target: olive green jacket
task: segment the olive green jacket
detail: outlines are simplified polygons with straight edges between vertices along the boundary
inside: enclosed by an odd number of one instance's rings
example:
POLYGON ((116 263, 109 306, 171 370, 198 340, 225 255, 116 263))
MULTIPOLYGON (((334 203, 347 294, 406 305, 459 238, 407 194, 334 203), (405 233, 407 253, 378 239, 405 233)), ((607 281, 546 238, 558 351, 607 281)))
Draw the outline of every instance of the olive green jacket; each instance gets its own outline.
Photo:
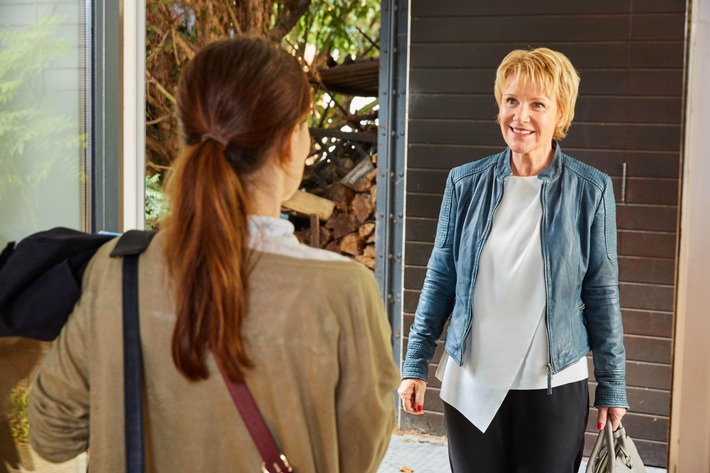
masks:
MULTIPOLYGON (((393 391, 400 379, 393 361, 387 317, 372 272, 352 261, 324 261, 299 259, 271 253, 259 253, 250 279, 249 310, 243 325, 243 340, 255 367, 248 372, 246 381, 269 427, 297 472, 375 472, 385 453, 395 422, 393 391)), ((86 271, 81 299, 39 370, 30 398, 31 443, 38 453, 50 461, 65 461, 88 449, 90 472, 124 472, 124 444, 121 273, 121 260, 108 257, 116 242, 109 242, 97 253, 86 271)), ((158 234, 140 261, 140 319, 144 361, 147 468, 149 472, 260 472, 261 460, 210 354, 208 355, 209 379, 191 383, 176 370, 170 352, 175 313, 163 252, 162 234, 158 234)))

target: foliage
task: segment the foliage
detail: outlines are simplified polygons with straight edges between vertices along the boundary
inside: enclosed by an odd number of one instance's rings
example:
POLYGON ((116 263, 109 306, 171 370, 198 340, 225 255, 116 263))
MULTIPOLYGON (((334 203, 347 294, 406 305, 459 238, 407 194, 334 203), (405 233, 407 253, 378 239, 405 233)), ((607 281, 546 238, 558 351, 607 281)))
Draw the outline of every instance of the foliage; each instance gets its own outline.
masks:
MULTIPOLYGON (((147 0, 146 22, 146 161, 148 178, 146 200, 146 220, 152 225, 160 207, 154 205, 159 194, 162 176, 178 152, 178 128, 175 106, 177 85, 181 71, 201 47, 216 40, 237 35, 261 35, 280 42, 288 50, 302 59, 305 68, 316 85, 316 105, 310 126, 340 128, 346 123, 356 128, 359 121, 349 113, 350 97, 326 94, 319 83, 317 69, 341 61, 377 56, 378 50, 380 1, 374 0, 326 0, 322 1, 300 0, 147 0)), ((369 118, 376 116, 370 112, 369 118)))
POLYGON ((29 443, 29 423, 27 415, 28 403, 28 398, 31 387, 21 384, 16 386, 10 391, 9 398, 9 408, 7 416, 12 436, 16 443, 21 445, 29 443))
POLYGON ((156 173, 152 176, 145 176, 145 213, 146 227, 149 229, 155 229, 158 221, 161 216, 165 204, 164 200, 165 198, 160 185, 161 173, 156 173))
POLYGON ((46 85, 46 72, 53 61, 71 52, 65 41, 56 35, 56 28, 64 19, 55 15, 37 20, 30 28, 22 31, 0 31, 0 151, 0 199, 7 195, 14 199, 14 206, 18 199, 27 200, 33 195, 32 189, 47 179, 56 166, 61 164, 61 172, 72 172, 77 170, 77 152, 85 137, 71 134, 73 121, 67 117, 41 105, 46 85), (43 159, 28 159, 30 153, 43 159))
MULTIPOLYGON (((315 55, 308 63, 311 68, 325 66, 329 59, 342 61, 345 57, 358 58, 378 56, 378 45, 380 12, 379 7, 380 2, 375 0, 359 0, 355 1, 339 0, 327 0, 319 2, 312 3, 293 29, 284 37, 282 44, 288 49, 304 53, 310 44, 315 47, 315 55)), ((279 5, 275 7, 278 12, 279 5)))
MULTIPOLYGON (((314 112, 310 118, 309 127, 318 128, 370 131, 375 127, 377 99, 373 97, 358 109, 352 110, 352 96, 328 92, 320 81, 319 69, 366 58, 377 58, 379 54, 380 0, 328 0, 320 2, 312 3, 296 25, 282 41, 285 48, 302 57, 303 61, 307 66, 313 82, 316 83, 314 112)), ((326 149, 332 148, 333 139, 324 138, 316 141, 316 155, 311 161, 315 163, 327 155, 326 149)))

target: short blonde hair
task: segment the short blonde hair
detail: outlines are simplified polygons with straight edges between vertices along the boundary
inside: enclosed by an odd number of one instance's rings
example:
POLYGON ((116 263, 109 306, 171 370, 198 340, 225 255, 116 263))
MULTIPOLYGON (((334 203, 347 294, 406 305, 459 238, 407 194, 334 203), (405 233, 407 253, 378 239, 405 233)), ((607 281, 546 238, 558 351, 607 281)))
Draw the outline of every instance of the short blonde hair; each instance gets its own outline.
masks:
POLYGON ((524 87, 528 80, 538 86, 548 95, 555 100, 562 118, 561 123, 557 126, 552 138, 557 141, 565 137, 571 125, 574 115, 574 109, 578 93, 580 79, 578 73, 565 55, 547 48, 539 48, 531 50, 513 50, 505 57, 497 69, 494 90, 495 98, 500 108, 503 91, 510 77, 524 81, 520 84, 524 87))

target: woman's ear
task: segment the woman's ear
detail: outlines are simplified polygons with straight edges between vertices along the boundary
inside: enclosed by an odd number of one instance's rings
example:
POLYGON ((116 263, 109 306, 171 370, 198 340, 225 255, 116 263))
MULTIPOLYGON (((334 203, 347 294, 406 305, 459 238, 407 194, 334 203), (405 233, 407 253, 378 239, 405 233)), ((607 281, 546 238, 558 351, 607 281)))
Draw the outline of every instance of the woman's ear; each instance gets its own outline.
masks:
POLYGON ((281 145, 281 151, 282 161, 285 163, 290 163, 294 158, 295 154, 295 150, 297 135, 297 131, 298 127, 296 127, 284 137, 283 142, 281 145))

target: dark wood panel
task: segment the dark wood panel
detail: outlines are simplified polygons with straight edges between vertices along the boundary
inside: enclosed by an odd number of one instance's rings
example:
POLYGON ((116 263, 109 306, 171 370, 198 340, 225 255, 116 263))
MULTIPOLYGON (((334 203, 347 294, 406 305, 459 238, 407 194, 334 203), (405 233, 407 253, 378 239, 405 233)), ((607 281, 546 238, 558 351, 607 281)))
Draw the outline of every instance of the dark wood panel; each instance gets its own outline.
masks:
POLYGON ((623 68, 611 70, 607 69, 601 70, 596 69, 580 70, 581 81, 579 92, 581 96, 596 95, 649 96, 674 97, 682 97, 683 73, 681 69, 673 70, 654 70, 653 68, 640 71, 623 68))
MULTIPOLYGON (((438 218, 442 199, 443 187, 437 191, 437 194, 424 194, 408 193, 406 196, 406 206, 408 216, 413 217, 438 218)), ((410 173, 421 172, 425 171, 411 170, 410 173)))
POLYGON ((407 242, 405 246, 405 265, 426 266, 427 264, 433 248, 433 243, 429 242, 427 243, 407 242))
MULTIPOLYGON (((505 2, 472 2, 468 0, 449 0, 445 3, 435 2, 428 0, 414 0, 411 5, 412 17, 446 17, 454 15, 509 15, 512 10, 520 15, 541 15, 541 3, 519 0, 512 0, 505 2)), ((633 2, 629 0, 601 0, 593 3, 585 2, 571 2, 563 0, 547 0, 544 4, 544 15, 573 14, 601 14, 614 13, 625 14, 630 12, 639 13, 685 13, 686 4, 684 0, 645 0, 641 2, 633 2)))
POLYGON ((407 192, 430 193, 443 194, 445 187, 448 171, 444 170, 424 170, 410 169, 407 175, 407 179, 406 188, 407 192))
POLYGON ((680 40, 668 42, 648 42, 630 43, 630 62, 629 66, 632 68, 639 68, 660 69, 664 68, 677 69, 682 69, 685 57, 684 54, 684 42, 680 40))
POLYGON ((623 338, 626 349, 627 360, 632 361, 642 361, 671 364, 672 353, 671 355, 672 348, 670 338, 665 338, 649 337, 633 335, 627 335, 623 338))
POLYGON ((617 203, 622 204, 633 204, 657 206, 676 206, 679 200, 678 187, 679 183, 677 179, 637 177, 630 177, 627 173, 626 184, 626 188, 622 190, 623 178, 612 176, 612 180, 614 187, 614 192, 617 203))
POLYGON ((678 124, 682 114, 682 101, 680 97, 610 97, 590 95, 583 95, 578 98, 575 108, 575 122, 601 122, 606 124, 617 123, 674 124, 678 124))
MULTIPOLYGON (((620 229, 657 231, 664 232, 676 232, 678 215, 678 208, 674 206, 636 205, 631 205, 617 204, 617 224, 620 229)), ((673 187, 677 187, 677 181, 673 187)))
POLYGON ((480 95, 465 95, 417 94, 409 98, 409 119, 435 119, 440 118, 449 119, 490 120, 495 121, 498 109, 491 87, 487 93, 480 95))
POLYGON ((480 94, 484 96, 488 95, 493 101, 495 106, 495 100, 493 95, 495 75, 495 69, 470 69, 438 68, 429 68, 427 69, 411 69, 410 74, 410 94, 409 98, 410 106, 416 106, 420 94, 480 94))
MULTIPOLYGON (((411 13, 413 18, 424 17, 473 16, 508 15, 513 12, 519 15, 541 15, 541 4, 522 0, 511 0, 504 2, 472 2, 468 0, 448 0, 444 3, 427 0, 413 0, 411 4, 411 13)), ((631 0, 614 1, 610 0, 599 0, 592 4, 585 2, 571 2, 564 0, 547 0, 544 5, 544 11, 545 15, 591 13, 599 14, 610 13, 628 13, 631 9, 631 0)))
MULTIPOLYGON (((662 15, 654 14, 638 14, 633 16, 630 26, 630 39, 635 41, 640 40, 677 40, 685 36, 686 23, 685 18, 685 10, 684 8, 676 13, 666 13, 662 15)), ((682 5, 683 2, 679 1, 675 4, 682 5)), ((637 4, 647 2, 634 2, 637 4)))
POLYGON ((627 176, 642 177, 677 178, 679 174, 680 153, 676 152, 668 152, 623 150, 567 148, 563 141, 563 151, 568 154, 612 176, 619 177, 623 175, 623 164, 626 163, 627 176))
POLYGON ((629 67, 629 58, 628 43, 622 41, 597 43, 589 42, 584 42, 585 37, 579 37, 577 43, 569 43, 554 41, 532 41, 488 43, 417 43, 411 44, 411 54, 410 59, 412 68, 470 68, 495 70, 506 55, 514 49, 527 49, 539 47, 547 47, 561 52, 567 56, 577 70, 601 68, 608 69, 624 69, 629 67))
POLYGON ((678 204, 679 199, 678 186, 678 180, 639 178, 627 178, 626 197, 626 202, 632 204, 670 205, 674 206, 678 204))
MULTIPOLYGON (((666 364, 650 363, 634 361, 627 361, 626 366, 626 382, 628 387, 650 388, 661 390, 670 390, 671 386, 671 366, 666 364)), ((593 379, 593 368, 590 361, 590 379, 593 379)))
MULTIPOLYGON (((412 43, 411 67, 415 69, 426 68, 448 68, 459 69, 463 68, 486 69, 494 72, 502 60, 512 49, 526 49, 544 46, 564 53, 580 73, 582 80, 580 91, 588 94, 587 84, 596 82, 589 82, 589 73, 593 72, 609 74, 611 69, 625 72, 629 69, 644 69, 644 74, 650 74, 659 69, 676 69, 681 72, 684 58, 682 41, 662 42, 654 41, 634 43, 616 42, 581 42, 577 43, 539 42, 532 41, 525 43, 412 43)), ((654 91, 659 84, 647 83, 648 78, 640 80, 654 91)), ((598 84, 613 88, 615 84, 605 84, 614 74, 610 74, 606 81, 597 81, 598 84)), ((623 85, 623 80, 632 76, 620 76, 621 82, 620 86, 631 86, 630 81, 623 85)), ((675 90, 672 95, 680 95, 679 91, 675 90)), ((633 95, 647 95, 638 92, 633 95)))
POLYGON ((667 390, 671 389, 671 365, 654 364, 629 361, 627 364, 626 378, 627 386, 646 387, 657 389, 667 390))
POLYGON ((499 152, 505 149, 505 144, 501 138, 500 143, 494 146, 488 146, 433 144, 411 144, 408 151, 408 170, 417 169, 439 169, 448 171, 454 167, 473 161, 478 160, 499 152))
POLYGON ((635 13, 672 13, 685 12, 687 4, 685 0, 645 0, 641 1, 631 1, 631 10, 635 13))
POLYGON ((629 257, 619 257, 619 280, 625 282, 673 285, 675 281, 675 264, 674 260, 668 259, 629 257))
POLYGON ((406 242, 424 242, 429 243, 434 241, 436 231, 437 219, 408 218, 406 224, 406 242))
POLYGON ((665 337, 671 337, 673 328, 673 316, 672 312, 663 312, 633 309, 622 309, 622 314, 625 333, 643 335, 665 337))
POLYGON ((405 288, 403 298, 403 311, 407 313, 414 313, 416 309, 419 297, 420 290, 407 290, 405 288))
POLYGON ((603 144, 604 148, 617 149, 627 149, 657 151, 679 151, 681 142, 680 135, 680 124, 674 125, 644 125, 576 123, 563 143, 568 147, 575 147, 594 148, 603 144))
POLYGON ((538 16, 521 14, 514 10, 502 17, 480 16, 471 17, 457 16, 438 18, 417 17, 412 19, 411 30, 411 43, 445 43, 506 42, 521 43, 579 41, 580 37, 587 41, 617 41, 630 35, 630 20, 628 15, 549 15, 545 17, 543 28, 538 16))
POLYGON ((424 280, 426 273, 426 268, 422 267, 410 267, 405 267, 404 284, 405 289, 421 290, 423 285, 424 280))
POLYGON ((652 257, 674 259, 675 257, 676 235, 672 233, 659 233, 632 231, 620 231, 618 234, 618 240, 619 254, 623 256, 629 256, 652 257))
POLYGON ((657 416, 661 418, 668 418, 670 414, 671 402, 671 395, 669 391, 655 390, 647 388, 627 388, 627 394, 630 407, 630 413, 636 413, 648 416, 657 416))
POLYGON ((673 311, 674 290, 672 286, 653 285, 629 283, 619 283, 621 303, 621 307, 628 308, 663 311, 673 311))

